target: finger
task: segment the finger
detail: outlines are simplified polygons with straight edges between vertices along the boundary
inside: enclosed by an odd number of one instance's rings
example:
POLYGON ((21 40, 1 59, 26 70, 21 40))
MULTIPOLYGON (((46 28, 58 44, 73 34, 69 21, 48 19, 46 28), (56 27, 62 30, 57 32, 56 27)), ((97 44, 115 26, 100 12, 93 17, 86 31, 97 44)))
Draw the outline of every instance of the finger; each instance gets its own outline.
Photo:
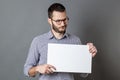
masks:
POLYGON ((97 53, 97 51, 96 47, 93 47, 92 50, 94 53, 97 53))
POLYGON ((54 66, 50 65, 49 64, 49 68, 52 70, 56 70, 56 68, 54 66))
POLYGON ((45 70, 45 74, 49 74, 53 72, 48 68, 45 70))
POLYGON ((51 67, 50 67, 48 68, 47 69, 46 73, 49 74, 54 72, 56 70, 51 67))
POLYGON ((92 54, 92 57, 94 57, 97 53, 95 50, 92 54))
POLYGON ((96 48, 94 46, 89 49, 90 53, 96 52, 96 48))
POLYGON ((50 74, 49 70, 46 70, 45 74, 50 74))
POLYGON ((93 53, 92 56, 93 57, 97 54, 95 53, 93 53))
POLYGON ((93 46, 93 43, 86 43, 88 44, 86 45, 93 46))
POLYGON ((96 55, 97 51, 95 48, 93 49, 91 49, 90 52, 92 54, 92 58, 93 57, 96 55))
POLYGON ((48 72, 51 73, 53 73, 53 70, 50 68, 48 68, 48 72))
POLYGON ((90 50, 94 47, 93 44, 94 43, 87 43, 88 47, 89 45, 89 50, 90 50))
POLYGON ((92 44, 94 43, 87 43, 89 46, 89 50, 93 50, 94 52, 94 49, 97 54, 97 50, 96 47, 92 44))

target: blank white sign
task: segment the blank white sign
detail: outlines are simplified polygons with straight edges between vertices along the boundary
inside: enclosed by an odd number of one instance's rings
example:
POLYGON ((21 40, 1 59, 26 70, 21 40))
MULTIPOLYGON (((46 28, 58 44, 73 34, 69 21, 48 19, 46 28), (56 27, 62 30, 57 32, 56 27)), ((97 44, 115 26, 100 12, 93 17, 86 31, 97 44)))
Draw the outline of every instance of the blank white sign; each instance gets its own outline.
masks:
POLYGON ((59 44, 49 43, 48 46, 48 51, 47 60, 47 64, 50 64, 56 67, 56 72, 65 72, 80 73, 91 73, 91 67, 92 57, 89 51, 89 46, 87 45, 80 45, 64 44, 59 44))

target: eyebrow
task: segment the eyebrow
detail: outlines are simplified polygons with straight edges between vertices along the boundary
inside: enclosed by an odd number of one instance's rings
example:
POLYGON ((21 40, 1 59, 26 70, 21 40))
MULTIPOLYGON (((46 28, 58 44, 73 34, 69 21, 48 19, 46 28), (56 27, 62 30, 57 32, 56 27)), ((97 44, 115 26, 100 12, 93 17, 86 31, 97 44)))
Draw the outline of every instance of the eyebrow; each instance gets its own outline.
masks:
MULTIPOLYGON (((61 19, 55 19, 58 20, 66 20, 68 17, 61 19)), ((53 20, 54 20, 54 19, 53 18, 53 20)))

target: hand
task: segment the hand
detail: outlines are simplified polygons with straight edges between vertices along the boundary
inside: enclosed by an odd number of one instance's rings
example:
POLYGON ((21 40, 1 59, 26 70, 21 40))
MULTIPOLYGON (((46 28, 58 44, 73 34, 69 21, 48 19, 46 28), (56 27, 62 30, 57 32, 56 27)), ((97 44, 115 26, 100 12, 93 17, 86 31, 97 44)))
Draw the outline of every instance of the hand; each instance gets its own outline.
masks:
POLYGON ((36 66, 36 71, 42 74, 48 74, 53 73, 54 69, 55 70, 57 69, 53 66, 48 64, 42 64, 44 65, 40 65, 36 66))
POLYGON ((89 51, 92 55, 93 58, 96 54, 97 52, 97 51, 96 47, 92 44, 94 43, 87 43, 87 44, 89 47, 89 51))

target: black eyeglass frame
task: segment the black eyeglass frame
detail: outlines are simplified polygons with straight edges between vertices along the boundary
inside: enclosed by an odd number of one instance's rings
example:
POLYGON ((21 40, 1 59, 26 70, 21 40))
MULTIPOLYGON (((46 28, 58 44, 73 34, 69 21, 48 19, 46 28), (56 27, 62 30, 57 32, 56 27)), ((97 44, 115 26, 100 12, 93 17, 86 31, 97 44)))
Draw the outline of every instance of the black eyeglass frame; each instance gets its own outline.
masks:
POLYGON ((51 20, 55 22, 60 25, 62 22, 68 23, 67 22, 69 21, 69 17, 64 18, 66 19, 61 19, 55 20, 51 18, 51 20))

